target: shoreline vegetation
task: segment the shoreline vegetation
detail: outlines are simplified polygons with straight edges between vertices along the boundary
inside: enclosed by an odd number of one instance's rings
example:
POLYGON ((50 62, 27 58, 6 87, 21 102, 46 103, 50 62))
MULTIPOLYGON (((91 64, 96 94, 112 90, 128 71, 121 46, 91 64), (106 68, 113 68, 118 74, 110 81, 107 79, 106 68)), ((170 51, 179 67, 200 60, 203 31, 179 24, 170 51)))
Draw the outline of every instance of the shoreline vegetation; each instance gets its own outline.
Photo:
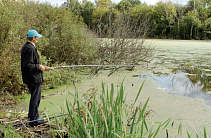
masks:
MULTIPOLYGON (((65 3, 60 7, 54 7, 46 3, 42 4, 31 2, 19 2, 7 0, 0 1, 0 12, 1 16, 0 21, 0 58, 0 95, 0 108, 8 104, 15 104, 18 102, 12 97, 15 95, 23 95, 28 92, 26 85, 22 83, 20 68, 20 50, 26 39, 26 32, 31 29, 35 29, 43 36, 38 43, 37 47, 41 58, 41 64, 49 66, 84 65, 104 65, 108 64, 119 65, 129 64, 136 65, 148 65, 154 58, 154 48, 149 43, 145 44, 145 40, 152 38, 187 39, 205 40, 210 39, 210 5, 205 1, 193 5, 193 1, 189 1, 188 6, 178 5, 171 2, 159 2, 154 6, 149 6, 138 1, 121 2, 113 5, 111 1, 97 1, 95 6, 92 2, 86 1, 81 4, 77 2, 73 4, 65 3), (101 40, 98 38, 110 38, 110 41, 101 40)), ((129 129, 124 97, 122 88, 119 90, 116 99, 110 94, 114 92, 113 89, 105 91, 102 83, 102 93, 107 99, 93 97, 89 100, 93 106, 89 107, 87 101, 83 102, 79 100, 77 96, 72 95, 76 102, 77 108, 73 108, 72 103, 67 101, 67 109, 70 116, 58 120, 55 118, 54 123, 55 127, 53 132, 51 127, 47 130, 42 131, 26 127, 26 132, 21 127, 13 130, 12 126, 5 128, 3 122, 6 121, 1 119, 2 129, 0 129, 1 137, 24 137, 24 135, 37 136, 43 132, 52 135, 52 131, 54 137, 65 137, 67 136, 76 137, 81 135, 91 137, 105 136, 120 137, 142 137, 146 136, 151 137, 155 137, 169 125, 171 119, 167 119, 154 130, 148 127, 145 117, 147 101, 143 108, 135 107, 129 129), (35 131, 39 134, 31 133, 35 131)), ((134 67, 123 68, 119 67, 113 67, 109 68, 101 67, 75 68, 63 70, 55 70, 44 74, 44 80, 43 89, 54 89, 63 84, 71 82, 73 85, 81 80, 84 74, 88 74, 91 76, 98 74, 100 70, 110 70, 109 76, 117 71, 125 69, 129 71, 133 71, 134 67)), ((182 128, 182 123, 177 130, 179 135, 182 128)), ((206 130, 204 127, 204 137, 206 137, 206 130)), ((13 118, 23 122, 21 118, 13 118)), ((190 133, 186 132, 189 138, 190 133)), ((166 135, 168 138, 168 133, 166 130, 166 135)), ((13 116, 17 117, 16 112, 13 116)), ((7 123, 12 120, 6 120, 7 123)))

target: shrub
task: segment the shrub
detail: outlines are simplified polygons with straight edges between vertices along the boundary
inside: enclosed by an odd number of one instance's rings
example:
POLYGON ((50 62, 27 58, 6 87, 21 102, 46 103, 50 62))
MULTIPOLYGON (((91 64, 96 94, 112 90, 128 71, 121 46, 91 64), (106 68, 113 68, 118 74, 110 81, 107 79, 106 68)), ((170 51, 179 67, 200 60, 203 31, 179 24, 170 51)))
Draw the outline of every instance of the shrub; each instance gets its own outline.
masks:
MULTIPOLYGON (((0 3, 0 33, 1 31, 0 40, 0 57, 1 55, 0 64, 0 90, 5 92, 6 90, 12 94, 20 94, 26 91, 26 87, 22 82, 21 76, 20 61, 20 51, 22 46, 26 41, 26 34, 28 30, 33 29, 37 30, 43 36, 36 45, 40 54, 43 65, 53 66, 61 64, 73 64, 88 63, 92 60, 92 56, 95 52, 96 48, 90 35, 86 34, 86 29, 79 17, 75 16, 69 11, 64 8, 60 8, 54 7, 46 3, 44 4, 39 4, 31 2, 4 1, 0 3)), ((44 79, 46 80, 43 85, 44 88, 53 88, 62 83, 68 82, 66 80, 72 77, 70 71, 64 70, 55 70, 45 74, 44 79)))

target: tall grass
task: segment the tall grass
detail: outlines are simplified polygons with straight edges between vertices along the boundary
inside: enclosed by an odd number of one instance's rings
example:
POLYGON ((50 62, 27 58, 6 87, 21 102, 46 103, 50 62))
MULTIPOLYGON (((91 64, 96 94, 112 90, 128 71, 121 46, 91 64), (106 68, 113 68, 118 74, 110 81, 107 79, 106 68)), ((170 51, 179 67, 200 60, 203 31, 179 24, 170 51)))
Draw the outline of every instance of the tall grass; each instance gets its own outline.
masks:
POLYGON ((149 138, 158 136, 159 132, 163 131, 166 128, 170 121, 170 119, 163 123, 159 125, 157 129, 149 129, 145 118, 146 116, 146 109, 150 98, 147 99, 142 108, 135 106, 139 95, 144 84, 144 82, 138 92, 136 97, 132 104, 132 108, 134 109, 134 112, 129 112, 126 107, 126 98, 124 95, 124 90, 123 83, 122 81, 121 86, 117 92, 115 97, 114 85, 112 83, 110 90, 106 89, 102 82, 102 90, 100 96, 95 95, 91 101, 89 101, 89 97, 85 102, 82 102, 78 96, 78 92, 77 94, 68 93, 75 98, 77 107, 75 110, 73 103, 67 100, 66 102, 69 115, 64 118, 64 122, 63 131, 67 131, 70 137, 85 138, 83 137, 90 138, 103 138, 107 137, 116 138, 121 137, 119 138, 126 137, 149 137, 149 138), (132 120, 131 118, 132 115, 132 120))

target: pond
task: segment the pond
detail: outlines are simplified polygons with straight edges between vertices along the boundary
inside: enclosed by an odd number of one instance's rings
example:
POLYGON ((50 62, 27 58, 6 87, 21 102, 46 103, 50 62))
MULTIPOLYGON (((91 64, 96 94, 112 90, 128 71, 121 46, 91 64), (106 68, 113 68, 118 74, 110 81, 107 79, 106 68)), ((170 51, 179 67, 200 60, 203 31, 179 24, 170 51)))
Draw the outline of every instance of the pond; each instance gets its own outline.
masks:
POLYGON ((181 96, 185 96, 193 98, 203 98, 205 101, 207 105, 211 106, 211 84, 210 86, 211 77, 207 76, 209 75, 202 72, 201 74, 190 74, 186 72, 173 73, 169 74, 156 74, 155 72, 150 75, 136 75, 133 77, 138 77, 147 79, 151 79, 157 82, 158 89, 160 89, 168 93, 169 94, 177 95, 181 96))
POLYGON ((159 84, 157 89, 161 89, 168 93, 175 95, 186 96, 194 98, 203 98, 207 105, 211 106, 211 95, 210 97, 211 91, 211 66, 210 62, 211 54, 211 45, 210 41, 192 41, 182 40, 178 41, 174 40, 156 40, 152 42, 152 45, 156 46, 157 54, 155 60, 155 64, 157 64, 163 68, 169 69, 171 71, 161 71, 163 72, 156 71, 152 71, 150 75, 139 75, 138 77, 151 79, 155 80, 159 84))
MULTIPOLYGON (((155 115, 149 120, 154 121, 162 120, 165 121, 163 118, 171 118, 177 123, 175 128, 167 128, 172 131, 171 136, 177 134, 178 130, 179 123, 181 123, 183 128, 183 137, 187 137, 187 130, 192 133, 192 135, 194 138, 196 133, 201 133, 199 137, 203 137, 203 127, 205 126, 207 130, 211 130, 210 122, 211 106, 211 98, 210 94, 211 88, 211 66, 210 62, 211 56, 211 41, 204 41, 170 40, 153 40, 150 45, 155 46, 156 53, 155 58, 152 64, 157 67, 151 70, 146 73, 143 72, 134 74, 133 77, 143 79, 149 80, 151 83, 155 83, 157 90, 161 91, 167 94, 159 93, 163 95, 155 97, 151 96, 151 103, 148 105, 156 111, 155 115)), ((209 131, 208 138, 211 134, 209 131)))

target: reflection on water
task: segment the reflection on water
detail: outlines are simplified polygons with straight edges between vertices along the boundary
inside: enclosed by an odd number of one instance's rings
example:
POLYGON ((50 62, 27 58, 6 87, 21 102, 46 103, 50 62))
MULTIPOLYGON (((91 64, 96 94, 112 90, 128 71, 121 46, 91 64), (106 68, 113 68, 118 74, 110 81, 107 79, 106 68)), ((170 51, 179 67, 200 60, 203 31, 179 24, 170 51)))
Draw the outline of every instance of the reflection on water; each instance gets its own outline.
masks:
POLYGON ((155 80, 158 84, 158 89, 162 89, 168 93, 175 95, 187 96, 194 98, 201 98, 205 99, 206 103, 211 106, 211 64, 210 66, 211 50, 210 43, 203 42, 203 44, 195 41, 184 41, 155 41, 154 45, 157 45, 156 49, 157 51, 155 59, 155 65, 160 69, 155 71, 162 71, 160 72, 154 72, 150 75, 139 75, 136 77, 146 78, 155 80), (170 69, 172 73, 165 73, 165 69, 170 69))
POLYGON ((211 70, 207 69, 192 69, 190 70, 186 68, 186 69, 178 72, 178 70, 179 69, 171 71, 174 72, 169 74, 156 73, 154 72, 150 75, 137 75, 133 77, 137 77, 149 79, 152 79, 156 81, 158 85, 158 89, 161 89, 170 94, 184 96, 192 97, 193 98, 203 98, 205 101, 207 105, 211 106, 211 74, 211 70))

